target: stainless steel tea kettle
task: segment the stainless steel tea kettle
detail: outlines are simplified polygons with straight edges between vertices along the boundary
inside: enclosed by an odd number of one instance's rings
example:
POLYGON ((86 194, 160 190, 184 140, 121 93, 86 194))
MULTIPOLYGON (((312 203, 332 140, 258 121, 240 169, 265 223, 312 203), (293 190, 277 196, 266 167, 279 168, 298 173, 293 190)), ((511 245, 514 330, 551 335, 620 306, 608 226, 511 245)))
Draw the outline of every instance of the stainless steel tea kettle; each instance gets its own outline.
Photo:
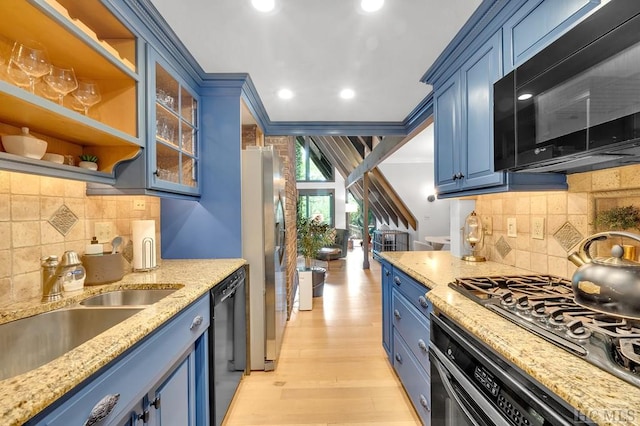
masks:
POLYGON ((640 319, 640 263, 622 258, 624 249, 619 245, 614 245, 611 251, 612 258, 592 258, 589 249, 592 243, 596 241, 602 241, 616 236, 632 239, 640 242, 640 236, 629 232, 610 231, 595 234, 581 241, 576 252, 571 253, 568 257, 578 268, 572 276, 572 285, 576 303, 587 308, 608 314, 630 318, 640 319))

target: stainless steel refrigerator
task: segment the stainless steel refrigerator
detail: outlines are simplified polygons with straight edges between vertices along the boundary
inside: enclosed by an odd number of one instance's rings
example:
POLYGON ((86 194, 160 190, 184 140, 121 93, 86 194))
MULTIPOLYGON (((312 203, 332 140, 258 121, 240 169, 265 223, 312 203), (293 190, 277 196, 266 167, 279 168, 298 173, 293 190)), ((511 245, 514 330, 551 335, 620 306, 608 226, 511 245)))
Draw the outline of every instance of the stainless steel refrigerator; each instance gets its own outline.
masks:
POLYGON ((249 262, 249 297, 250 361, 252 370, 274 370, 280 351, 287 315, 286 282, 285 230, 284 215, 284 177, 281 163, 277 154, 272 147, 250 147, 242 151, 242 244, 243 258, 249 262))

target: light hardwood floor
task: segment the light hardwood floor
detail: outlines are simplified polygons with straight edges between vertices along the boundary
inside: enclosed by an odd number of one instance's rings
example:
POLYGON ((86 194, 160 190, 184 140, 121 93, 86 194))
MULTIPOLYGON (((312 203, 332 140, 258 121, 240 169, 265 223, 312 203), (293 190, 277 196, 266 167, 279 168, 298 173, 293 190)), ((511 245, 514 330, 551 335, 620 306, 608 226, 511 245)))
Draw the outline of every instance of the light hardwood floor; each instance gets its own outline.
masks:
POLYGON ((224 426, 257 425, 360 425, 413 426, 420 422, 386 358, 381 342, 381 312, 380 267, 378 262, 371 260, 369 270, 362 270, 363 253, 361 247, 355 247, 344 260, 333 262, 327 274, 323 297, 313 299, 313 311, 298 311, 296 302, 292 317, 286 328, 279 362, 274 372, 254 372, 243 378, 225 421, 224 426))

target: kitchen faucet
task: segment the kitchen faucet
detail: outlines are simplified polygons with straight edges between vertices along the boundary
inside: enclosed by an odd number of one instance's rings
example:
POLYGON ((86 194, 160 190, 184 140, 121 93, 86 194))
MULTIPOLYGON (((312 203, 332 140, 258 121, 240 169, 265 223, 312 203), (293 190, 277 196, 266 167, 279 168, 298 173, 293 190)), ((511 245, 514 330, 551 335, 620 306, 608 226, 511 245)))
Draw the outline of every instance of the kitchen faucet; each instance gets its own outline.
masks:
POLYGON ((41 272, 42 284, 42 302, 49 302, 58 300, 62 298, 63 283, 78 280, 84 280, 86 273, 77 253, 73 251, 66 251, 63 255, 61 261, 58 261, 58 256, 52 255, 42 258, 42 268, 41 272))

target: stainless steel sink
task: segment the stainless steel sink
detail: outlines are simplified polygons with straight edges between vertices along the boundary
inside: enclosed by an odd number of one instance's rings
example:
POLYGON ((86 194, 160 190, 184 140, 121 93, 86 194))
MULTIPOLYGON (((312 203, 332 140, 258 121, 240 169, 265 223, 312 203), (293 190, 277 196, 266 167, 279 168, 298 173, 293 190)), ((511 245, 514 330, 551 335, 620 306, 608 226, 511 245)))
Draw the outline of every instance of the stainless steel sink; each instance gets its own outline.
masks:
POLYGON ((66 353, 108 329, 125 320, 141 310, 143 308, 115 308, 109 309, 77 307, 52 311, 0 325, 0 380, 16 376, 41 366, 66 353))
POLYGON ((140 306, 153 304, 165 297, 176 291, 178 289, 128 289, 126 290, 114 291, 101 294, 86 299, 79 304, 87 306, 140 306))

